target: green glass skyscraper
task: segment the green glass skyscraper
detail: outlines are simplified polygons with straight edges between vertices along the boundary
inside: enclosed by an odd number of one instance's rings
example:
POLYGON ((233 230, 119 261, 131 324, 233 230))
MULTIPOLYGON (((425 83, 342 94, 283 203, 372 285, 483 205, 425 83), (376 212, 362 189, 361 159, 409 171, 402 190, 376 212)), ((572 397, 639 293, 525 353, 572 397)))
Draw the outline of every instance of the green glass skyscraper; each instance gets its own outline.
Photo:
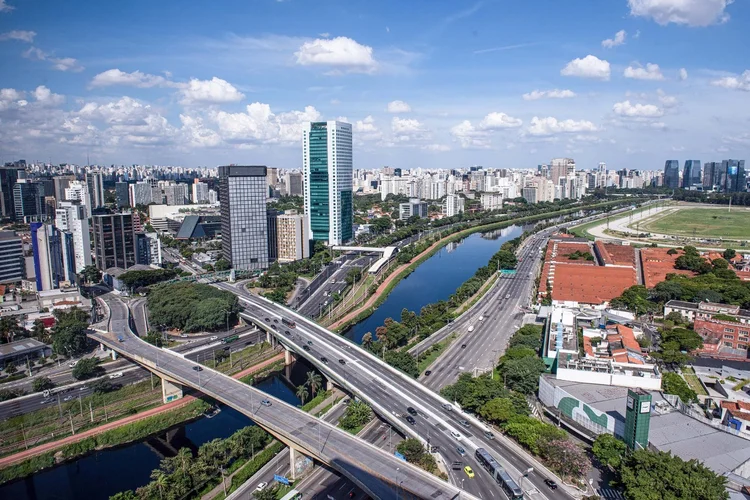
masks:
POLYGON ((352 199, 352 178, 353 174, 352 159, 352 128, 350 124, 336 121, 312 122, 306 125, 303 142, 304 206, 309 234, 312 240, 324 241, 331 245, 340 245, 352 239, 353 210, 352 199))

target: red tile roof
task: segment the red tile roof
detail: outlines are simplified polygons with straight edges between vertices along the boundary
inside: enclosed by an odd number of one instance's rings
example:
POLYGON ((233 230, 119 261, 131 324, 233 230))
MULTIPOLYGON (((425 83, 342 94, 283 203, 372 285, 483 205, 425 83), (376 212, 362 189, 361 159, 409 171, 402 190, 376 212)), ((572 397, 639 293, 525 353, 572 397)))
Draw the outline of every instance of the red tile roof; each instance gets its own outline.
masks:
POLYGON ((677 249, 677 253, 670 255, 667 248, 655 248, 649 247, 640 249, 641 260, 645 281, 646 288, 651 288, 666 279, 666 275, 671 273, 692 276, 697 274, 687 270, 679 270, 674 268, 674 264, 677 258, 685 252, 677 249))
MULTIPOLYGON (((572 264, 556 264, 554 271, 549 277, 552 284, 552 299, 559 301, 573 301, 586 304, 601 304, 621 295, 624 290, 638 283, 635 270, 631 268, 627 268, 592 266, 583 266, 572 264)), ((546 282, 544 287, 540 287, 540 291, 546 291, 546 282)))
POLYGON ((606 244, 601 241, 597 241, 595 245, 603 261, 604 265, 631 266, 635 267, 635 250, 633 247, 626 245, 606 244))

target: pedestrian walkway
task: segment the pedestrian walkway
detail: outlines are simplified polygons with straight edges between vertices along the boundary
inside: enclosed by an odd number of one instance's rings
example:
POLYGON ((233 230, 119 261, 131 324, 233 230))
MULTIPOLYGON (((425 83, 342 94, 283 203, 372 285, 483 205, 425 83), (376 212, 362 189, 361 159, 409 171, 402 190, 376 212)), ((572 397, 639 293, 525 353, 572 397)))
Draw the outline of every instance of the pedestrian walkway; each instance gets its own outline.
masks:
POLYGON ((602 488, 596 491, 602 498, 616 500, 625 500, 623 493, 617 490, 610 488, 602 488))

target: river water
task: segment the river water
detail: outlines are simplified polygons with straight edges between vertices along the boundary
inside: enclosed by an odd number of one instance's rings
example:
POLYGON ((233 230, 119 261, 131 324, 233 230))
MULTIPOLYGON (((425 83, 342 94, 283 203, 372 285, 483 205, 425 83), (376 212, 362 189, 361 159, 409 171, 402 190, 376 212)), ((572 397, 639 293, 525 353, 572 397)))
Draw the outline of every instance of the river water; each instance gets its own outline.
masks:
MULTIPOLYGON (((121 491, 135 489, 148 483, 152 470, 158 468, 162 457, 173 456, 180 447, 187 447, 196 452, 200 445, 217 438, 226 438, 238 430, 253 423, 246 416, 231 408, 222 405, 220 413, 211 419, 203 418, 174 428, 166 432, 143 441, 100 451, 11 483, 0 485, 0 499, 19 500, 104 500, 121 491)), ((282 372, 274 374, 256 384, 257 388, 295 406, 300 403, 294 386, 304 383, 307 372, 312 369, 303 359, 292 364, 290 373, 291 385, 282 372)))
POLYGON ((473 234, 457 242, 449 244, 420 265, 408 276, 400 281, 377 310, 367 318, 346 330, 344 335, 360 344, 365 332, 370 332, 375 336, 375 329, 383 324, 385 319, 389 317, 399 322, 403 308, 417 312, 425 305, 449 298, 461 284, 470 278, 481 267, 486 265, 491 257, 499 250, 503 243, 518 237, 523 233, 524 228, 514 225, 501 230, 473 234))

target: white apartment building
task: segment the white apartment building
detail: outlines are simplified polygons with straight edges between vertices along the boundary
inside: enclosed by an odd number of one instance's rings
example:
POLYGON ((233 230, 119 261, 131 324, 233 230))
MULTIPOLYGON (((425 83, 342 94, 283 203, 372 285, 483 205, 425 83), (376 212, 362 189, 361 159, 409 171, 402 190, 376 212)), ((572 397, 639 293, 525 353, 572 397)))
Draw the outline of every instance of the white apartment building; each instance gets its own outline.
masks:
POLYGON ((450 217, 458 214, 464 212, 464 208, 465 202, 464 198, 456 194, 448 194, 445 199, 443 205, 443 212, 446 217, 450 217))
POLYGON ((208 184, 198 181, 196 178, 192 186, 192 203, 200 204, 209 202, 209 193, 208 184))
POLYGON ((496 192, 484 192, 480 194, 480 202, 483 210, 495 210, 502 209, 504 197, 503 197, 502 193, 496 192))
POLYGON ((290 262, 309 257, 309 252, 310 248, 309 241, 310 239, 307 233, 307 225, 305 215, 288 212, 277 216, 277 258, 279 262, 290 262))
POLYGON ((62 231, 68 232, 72 234, 73 239, 75 270, 76 275, 82 271, 84 267, 92 264, 91 253, 91 244, 88 219, 86 215, 86 207, 79 202, 65 201, 60 201, 56 212, 55 225, 62 231))

